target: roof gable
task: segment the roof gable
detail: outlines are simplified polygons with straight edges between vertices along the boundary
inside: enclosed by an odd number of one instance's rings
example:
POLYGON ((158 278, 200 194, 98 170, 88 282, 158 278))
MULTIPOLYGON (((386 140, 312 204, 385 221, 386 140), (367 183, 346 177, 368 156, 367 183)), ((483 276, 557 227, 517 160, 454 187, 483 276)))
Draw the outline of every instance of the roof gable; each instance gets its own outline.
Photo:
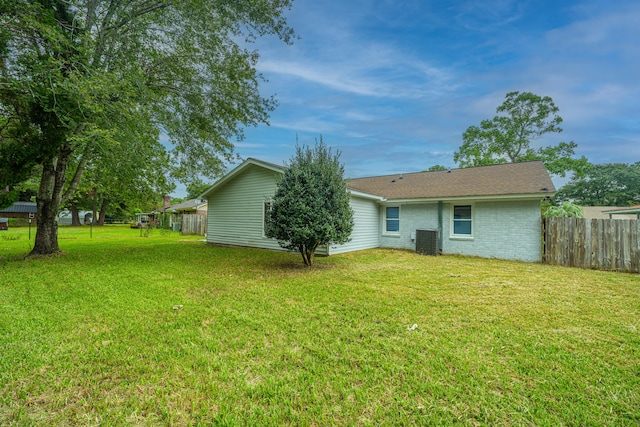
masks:
POLYGON ((555 193, 555 188, 543 163, 539 161, 514 163, 439 171, 413 173, 370 177, 352 179, 347 182, 349 188, 366 193, 378 195, 390 199, 400 200, 411 199, 432 199, 474 197, 536 195, 543 197, 555 193))
POLYGON ((217 181, 197 198, 202 199, 207 199, 210 194, 211 194, 248 168, 257 166, 278 173, 284 174, 286 167, 252 158, 249 158, 232 170, 217 181))

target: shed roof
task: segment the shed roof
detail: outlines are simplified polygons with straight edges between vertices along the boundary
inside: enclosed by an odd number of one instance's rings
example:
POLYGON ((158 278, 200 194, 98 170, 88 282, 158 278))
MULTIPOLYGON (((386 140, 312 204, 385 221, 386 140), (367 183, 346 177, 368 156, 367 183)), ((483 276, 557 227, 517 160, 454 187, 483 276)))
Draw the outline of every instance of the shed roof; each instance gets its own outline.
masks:
POLYGON ((555 188, 543 163, 538 161, 514 163, 440 171, 422 172, 350 179, 348 183, 349 188, 367 193, 381 196, 392 200, 415 199, 432 199, 455 198, 485 196, 511 196, 536 195, 542 198, 555 193, 555 188))
POLYGON ((37 213, 37 204, 34 202, 15 202, 13 205, 3 209, 0 209, 0 212, 7 213, 37 213))
POLYGON ((584 214, 584 218, 589 219, 608 219, 612 217, 608 212, 612 210, 616 211, 617 219, 636 219, 636 214, 625 211, 618 212, 619 207, 607 206, 581 206, 584 214))
POLYGON ((631 207, 614 208, 607 210, 602 211, 602 213, 609 214, 640 214, 640 206, 629 206, 631 207))

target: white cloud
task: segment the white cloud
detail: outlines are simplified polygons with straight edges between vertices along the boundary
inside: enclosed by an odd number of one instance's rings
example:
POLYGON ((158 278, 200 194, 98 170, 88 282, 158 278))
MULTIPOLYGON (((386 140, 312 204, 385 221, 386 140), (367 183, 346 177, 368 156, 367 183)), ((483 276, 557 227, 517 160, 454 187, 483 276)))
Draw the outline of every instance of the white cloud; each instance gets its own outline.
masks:
POLYGON ((260 50, 262 57, 258 67, 270 81, 266 89, 276 94, 281 105, 273 114, 271 131, 293 140, 297 131, 306 136, 323 134, 332 145, 342 145, 345 162, 353 175, 372 175, 384 170, 398 172, 398 163, 409 169, 425 169, 434 163, 449 165, 466 128, 494 115, 507 92, 517 90, 551 96, 559 107, 565 131, 547 143, 573 140, 579 144, 578 154, 594 159, 617 159, 628 162, 639 158, 638 143, 640 100, 640 24, 640 2, 581 2, 580 7, 509 0, 486 3, 476 0, 443 5, 417 0, 406 2, 381 2, 372 0, 334 1, 295 0, 292 24, 303 38, 291 46, 274 45, 260 50), (389 146, 401 147, 390 153, 389 146))

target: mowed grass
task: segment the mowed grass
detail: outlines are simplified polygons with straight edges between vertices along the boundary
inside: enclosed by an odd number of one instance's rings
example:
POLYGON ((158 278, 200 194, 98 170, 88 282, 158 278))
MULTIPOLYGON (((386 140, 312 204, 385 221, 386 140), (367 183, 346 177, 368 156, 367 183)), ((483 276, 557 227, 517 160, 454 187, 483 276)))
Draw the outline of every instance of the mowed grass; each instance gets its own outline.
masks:
POLYGON ((318 259, 314 269, 304 268, 300 255, 251 249, 214 247, 176 233, 155 231, 148 237, 140 237, 140 231, 121 227, 94 228, 91 240, 88 228, 60 228, 60 244, 66 255, 51 258, 22 260, 29 248, 26 228, 0 232, 0 425, 445 425, 636 426, 640 424, 640 276, 533 264, 452 256, 426 257, 406 251, 372 250, 318 259))

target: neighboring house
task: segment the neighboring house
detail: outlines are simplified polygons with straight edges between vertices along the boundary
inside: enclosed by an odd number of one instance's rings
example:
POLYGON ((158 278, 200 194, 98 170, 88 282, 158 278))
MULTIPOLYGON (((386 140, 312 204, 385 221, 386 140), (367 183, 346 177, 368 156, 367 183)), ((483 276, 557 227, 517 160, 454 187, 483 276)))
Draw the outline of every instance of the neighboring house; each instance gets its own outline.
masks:
POLYGON ((207 201, 202 199, 191 199, 184 202, 177 204, 171 205, 166 211, 177 215, 186 214, 190 214, 207 215, 207 201))
MULTIPOLYGON (((317 249, 319 254, 329 255, 357 250, 380 247, 416 250, 416 231, 425 229, 438 231, 438 248, 441 253, 512 259, 535 262, 541 260, 540 201, 556 192, 553 184, 542 162, 526 162, 471 168, 381 176, 346 180, 354 214, 354 228, 349 243, 317 249)), ((211 186, 201 197, 208 200, 208 214, 207 243, 275 249, 281 249, 277 242, 264 235, 265 213, 285 168, 255 159, 248 159, 211 186)))
POLYGON ((5 217, 12 218, 29 219, 33 219, 36 217, 37 209, 37 204, 34 202, 15 202, 14 204, 6 208, 0 210, 0 216, 5 217))
POLYGON ((170 227, 175 231, 182 231, 187 233, 202 234, 202 235, 206 234, 206 229, 205 225, 207 212, 207 201, 202 199, 189 199, 187 201, 169 206, 166 210, 166 212, 171 214, 170 221, 170 227), (201 217, 182 217, 185 215, 198 215, 201 217), (186 221, 186 225, 182 223, 186 221))

